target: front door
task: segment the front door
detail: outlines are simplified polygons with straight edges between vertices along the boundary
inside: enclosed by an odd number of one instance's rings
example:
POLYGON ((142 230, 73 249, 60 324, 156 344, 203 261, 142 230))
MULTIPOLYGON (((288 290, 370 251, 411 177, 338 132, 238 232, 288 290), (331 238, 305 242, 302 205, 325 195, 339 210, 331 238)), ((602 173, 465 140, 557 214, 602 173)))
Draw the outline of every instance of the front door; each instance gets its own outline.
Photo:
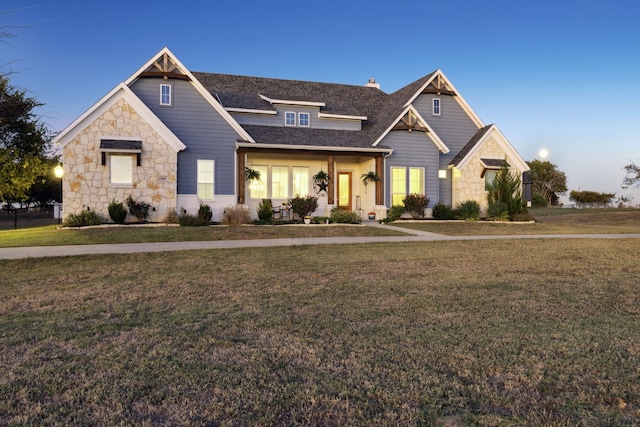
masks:
POLYGON ((352 172, 338 172, 338 186, 337 190, 338 196, 338 207, 342 208, 348 211, 352 211, 352 198, 351 194, 352 188, 352 172))

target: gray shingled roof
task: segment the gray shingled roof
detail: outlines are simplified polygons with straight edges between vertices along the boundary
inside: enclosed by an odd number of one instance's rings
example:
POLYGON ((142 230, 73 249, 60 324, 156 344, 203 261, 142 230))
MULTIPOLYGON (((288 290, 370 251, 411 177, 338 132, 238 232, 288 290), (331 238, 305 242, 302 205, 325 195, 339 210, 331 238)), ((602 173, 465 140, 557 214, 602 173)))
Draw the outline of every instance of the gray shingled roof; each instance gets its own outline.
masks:
POLYGON ((386 93, 374 87, 243 76, 195 72, 191 72, 224 108, 235 108, 265 110, 275 110, 272 105, 259 96, 262 95, 272 99, 278 99, 324 103, 320 110, 325 113, 343 115, 366 116, 367 120, 363 122, 361 131, 334 130, 323 129, 245 125, 243 127, 257 143, 288 145, 313 145, 321 147, 368 148, 395 122, 406 104, 431 77, 432 73, 421 78, 391 94, 386 93))
POLYGON ((485 134, 489 129, 489 128, 494 125, 490 124, 478 130, 471 138, 467 143, 450 162, 449 165, 453 166, 457 166, 475 146, 485 134))

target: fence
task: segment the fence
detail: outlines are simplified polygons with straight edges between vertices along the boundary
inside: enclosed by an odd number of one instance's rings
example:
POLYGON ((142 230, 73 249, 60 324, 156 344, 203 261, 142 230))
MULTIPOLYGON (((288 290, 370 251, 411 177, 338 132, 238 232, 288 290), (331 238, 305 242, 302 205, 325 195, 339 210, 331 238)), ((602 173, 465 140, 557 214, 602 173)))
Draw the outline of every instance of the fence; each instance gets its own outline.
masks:
POLYGON ((0 212, 0 230, 36 227, 46 225, 59 224, 59 215, 54 215, 54 208, 58 209, 58 206, 45 206, 47 207, 9 208, 5 207, 0 212))

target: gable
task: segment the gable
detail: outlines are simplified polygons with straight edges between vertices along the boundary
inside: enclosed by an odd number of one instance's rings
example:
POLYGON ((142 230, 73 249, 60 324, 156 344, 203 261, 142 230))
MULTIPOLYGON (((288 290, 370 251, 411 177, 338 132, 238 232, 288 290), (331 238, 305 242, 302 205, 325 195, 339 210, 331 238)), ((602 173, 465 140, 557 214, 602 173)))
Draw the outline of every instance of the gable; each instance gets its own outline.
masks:
POLYGON ((239 139, 252 141, 251 137, 221 105, 204 87, 182 63, 165 47, 134 73, 123 83, 129 87, 139 79, 152 78, 160 78, 168 80, 173 79, 177 80, 188 81, 206 101, 230 126, 238 135, 239 139))
POLYGON ((474 158, 481 156, 480 162, 486 167, 487 163, 498 164, 505 160, 512 166, 521 172, 528 171, 529 168, 526 162, 508 141, 496 126, 493 124, 484 127, 478 131, 452 160, 448 166, 463 169, 474 158))
POLYGON ((106 113, 117 104, 123 102, 144 121, 149 124, 172 149, 177 152, 185 149, 186 147, 182 142, 150 109, 124 84, 120 84, 95 104, 54 138, 53 143, 62 147, 66 145, 75 138, 85 129, 106 113))

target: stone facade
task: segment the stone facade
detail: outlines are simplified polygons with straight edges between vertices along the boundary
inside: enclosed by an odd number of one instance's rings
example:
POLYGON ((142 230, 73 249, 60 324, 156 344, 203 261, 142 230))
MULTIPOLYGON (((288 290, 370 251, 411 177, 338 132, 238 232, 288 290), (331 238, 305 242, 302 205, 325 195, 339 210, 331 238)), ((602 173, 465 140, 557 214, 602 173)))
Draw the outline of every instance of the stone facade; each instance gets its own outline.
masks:
MULTIPOLYGON (((161 221, 170 210, 175 210, 177 197, 177 152, 123 99, 119 99, 115 104, 82 130, 77 136, 63 148, 63 164, 65 171, 63 179, 63 218, 71 214, 76 214, 85 209, 90 209, 108 218, 108 205, 113 200, 123 202, 130 194, 135 201, 142 201, 152 206, 149 215, 149 221, 161 221), (141 164, 137 167, 134 153, 132 180, 131 185, 115 184, 110 183, 109 153, 106 154, 106 164, 102 165, 101 139, 111 139, 142 140, 141 164)), ((127 221, 134 221, 137 219, 128 215, 127 221)))
MULTIPOLYGON (((485 189, 485 180, 481 177, 484 167, 480 158, 505 159, 505 151, 496 140, 495 136, 491 136, 474 154, 466 163, 462 169, 454 168, 452 176, 452 206, 454 207, 458 204, 470 200, 474 200, 478 202, 483 212, 486 212, 487 206, 487 192, 485 189)), ((512 167, 510 171, 520 176, 523 171, 517 171, 512 167)), ((507 162, 513 166, 513 162, 507 157, 507 162)))

